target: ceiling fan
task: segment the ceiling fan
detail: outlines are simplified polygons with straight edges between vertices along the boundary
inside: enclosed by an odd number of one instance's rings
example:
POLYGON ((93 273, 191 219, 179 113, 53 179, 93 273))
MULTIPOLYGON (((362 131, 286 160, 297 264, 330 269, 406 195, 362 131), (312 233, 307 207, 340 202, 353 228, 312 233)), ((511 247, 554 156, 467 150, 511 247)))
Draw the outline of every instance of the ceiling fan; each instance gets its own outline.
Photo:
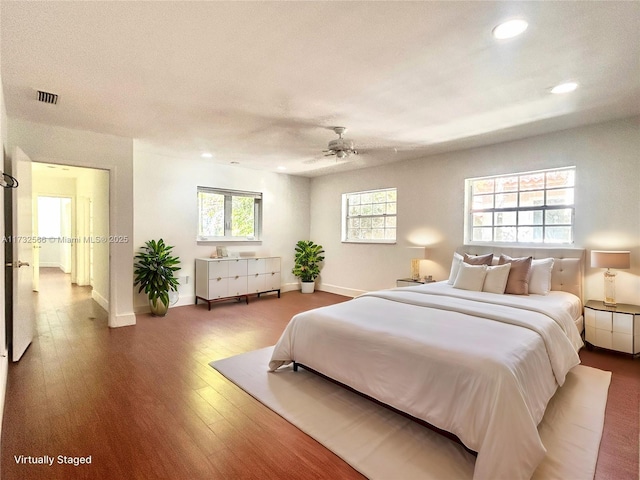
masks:
POLYGON ((355 148, 353 141, 345 138, 341 135, 347 131, 345 127, 336 126, 331 129, 338 135, 338 139, 331 140, 328 144, 328 149, 323 151, 326 156, 335 156, 339 159, 345 158, 352 154, 357 156, 358 152, 355 148))

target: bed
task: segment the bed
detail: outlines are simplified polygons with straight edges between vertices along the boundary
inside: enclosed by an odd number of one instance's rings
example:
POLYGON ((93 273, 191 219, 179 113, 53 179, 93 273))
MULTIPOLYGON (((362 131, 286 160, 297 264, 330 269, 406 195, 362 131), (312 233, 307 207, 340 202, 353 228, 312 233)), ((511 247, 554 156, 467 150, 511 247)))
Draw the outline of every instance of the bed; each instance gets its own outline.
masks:
MULTIPOLYGON (((514 273, 516 261, 531 256, 549 268, 546 294, 513 295, 465 288, 460 278, 484 269, 464 262, 452 283, 448 280, 414 287, 406 287, 367 293, 346 302, 301 313, 293 317, 275 347, 268 367, 273 371, 294 361, 378 401, 456 436, 469 449, 477 453, 474 479, 529 479, 546 452, 537 430, 547 404, 571 368, 579 363, 578 351, 582 346, 579 327, 582 308, 582 282, 584 251, 576 249, 536 249, 532 251, 516 249, 492 249, 491 253, 513 259, 508 268, 514 273)), ((484 265, 494 279, 507 269, 504 265, 484 265)), ((485 254, 486 250, 464 247, 465 254, 485 254)), ((452 277, 456 266, 458 252, 452 260, 452 277)))

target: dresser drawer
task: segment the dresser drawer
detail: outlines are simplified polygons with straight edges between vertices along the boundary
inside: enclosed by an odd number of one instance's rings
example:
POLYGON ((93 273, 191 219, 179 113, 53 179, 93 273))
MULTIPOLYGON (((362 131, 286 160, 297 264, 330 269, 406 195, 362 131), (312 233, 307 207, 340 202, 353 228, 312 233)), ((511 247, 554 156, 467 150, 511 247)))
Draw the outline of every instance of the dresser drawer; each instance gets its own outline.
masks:
POLYGON ((229 276, 229 265, 227 261, 223 260, 213 261, 208 262, 208 278, 211 279, 224 278, 229 276))
POLYGON ((608 349, 612 349, 613 341, 613 336, 612 332, 607 330, 595 329, 595 336, 594 345, 608 349))
POLYGON ((612 349, 618 351, 628 353, 634 353, 633 348, 633 343, 634 339, 633 335, 614 332, 612 334, 612 349))
POLYGON ((633 335, 633 323, 634 318, 632 314, 617 313, 613 313, 613 326, 612 330, 615 332, 618 332, 630 335, 633 335))
POLYGON ((228 296, 228 278, 223 278, 219 277, 218 279, 213 279, 209 281, 208 299, 216 299, 223 298, 228 296))
POLYGON ((266 258, 253 258, 248 260, 248 275, 263 274, 266 270, 266 258))
POLYGON ((595 311, 595 328, 604 330, 612 331, 612 313, 604 311, 595 311))
POLYGON ((227 260, 228 266, 228 277, 244 276, 248 275, 247 274, 247 260, 243 259, 237 259, 233 260, 227 260))

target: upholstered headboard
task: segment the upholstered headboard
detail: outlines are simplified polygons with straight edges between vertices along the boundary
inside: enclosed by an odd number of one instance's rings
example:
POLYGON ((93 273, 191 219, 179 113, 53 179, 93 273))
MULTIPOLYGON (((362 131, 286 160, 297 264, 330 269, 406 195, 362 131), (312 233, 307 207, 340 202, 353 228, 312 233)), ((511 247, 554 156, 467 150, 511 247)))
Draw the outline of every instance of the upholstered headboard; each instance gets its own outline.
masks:
POLYGON ((575 295, 583 301, 583 286, 584 272, 585 250, 576 248, 514 247, 484 246, 467 245, 459 247, 455 250, 461 254, 465 253, 476 254, 493 253, 495 257, 503 254, 512 257, 520 257, 531 256, 535 259, 549 258, 550 257, 554 258, 554 263, 552 272, 551 285, 552 290, 566 291, 575 295))

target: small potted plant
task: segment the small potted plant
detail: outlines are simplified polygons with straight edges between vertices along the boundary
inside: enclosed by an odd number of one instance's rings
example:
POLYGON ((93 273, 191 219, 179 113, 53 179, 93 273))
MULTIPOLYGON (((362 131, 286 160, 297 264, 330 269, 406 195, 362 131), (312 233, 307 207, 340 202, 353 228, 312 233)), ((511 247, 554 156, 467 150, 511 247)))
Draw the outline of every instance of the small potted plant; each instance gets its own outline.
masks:
POLYGON ((145 245, 135 257, 134 272, 135 277, 134 286, 141 285, 137 293, 145 292, 148 297, 152 316, 166 316, 169 304, 169 290, 177 291, 178 281, 174 274, 179 268, 180 258, 171 255, 172 246, 167 245, 160 239, 147 241, 145 245))
POLYGON ((297 242, 295 249, 294 265, 292 272, 295 276, 300 278, 301 282, 301 289, 302 293, 314 293, 315 280, 318 276, 321 268, 320 264, 324 259, 324 251, 322 246, 316 244, 312 241, 302 240, 297 242))

